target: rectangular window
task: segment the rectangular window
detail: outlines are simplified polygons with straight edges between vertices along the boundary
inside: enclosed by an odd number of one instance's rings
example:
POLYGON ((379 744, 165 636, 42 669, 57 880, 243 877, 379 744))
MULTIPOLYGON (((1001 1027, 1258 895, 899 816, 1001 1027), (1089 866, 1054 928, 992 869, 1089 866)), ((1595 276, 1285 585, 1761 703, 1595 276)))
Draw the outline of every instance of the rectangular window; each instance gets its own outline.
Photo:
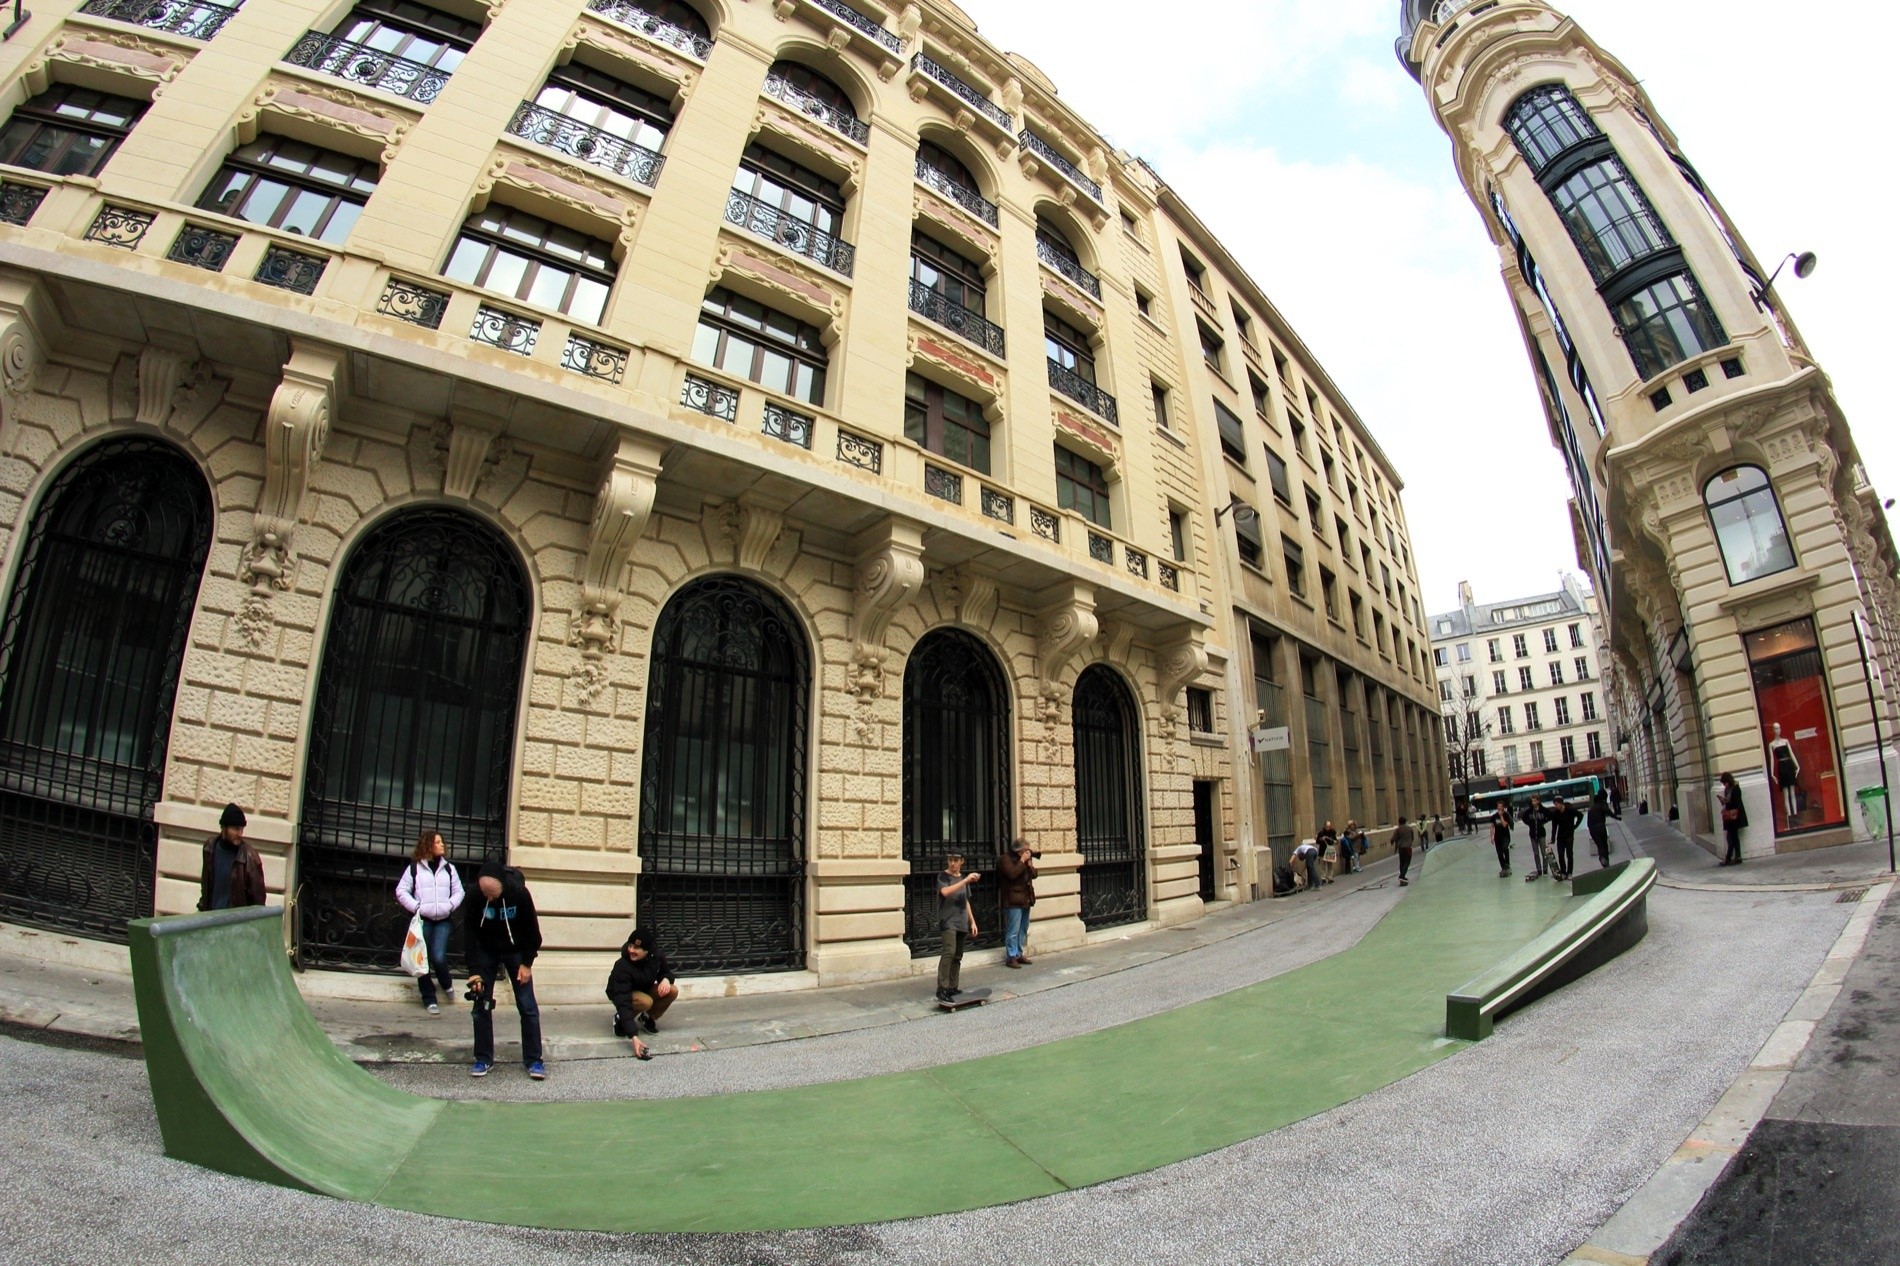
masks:
POLYGON ((1513 635, 1513 647, 1514 657, 1519 659, 1528 658, 1529 654, 1526 635, 1520 633, 1513 635))
POLYGON ((1170 429, 1171 423, 1169 405, 1169 391, 1162 383, 1151 381, 1152 402, 1157 426, 1164 431, 1170 429))
POLYGON ((1334 520, 1335 536, 1343 560, 1350 564, 1351 560, 1351 550, 1348 526, 1344 519, 1335 516, 1334 520))
POLYGON ((1548 653, 1555 653, 1558 649, 1558 642, 1555 629, 1547 628, 1542 631, 1543 635, 1544 650, 1548 653))
POLYGON ((379 163, 361 160, 269 134, 239 148, 227 158, 198 201, 199 208, 333 244, 344 242, 360 215, 365 201, 378 185, 379 163))
POLYGON ((1586 734, 1586 748, 1589 759, 1600 759, 1603 754, 1601 735, 1599 731, 1591 731, 1586 734))
POLYGON ((1337 580, 1333 572, 1323 566, 1318 569, 1324 610, 1329 619, 1338 621, 1337 592, 1337 580))
POLYGON ((1212 734, 1214 730, 1213 698, 1211 691, 1196 687, 1187 687, 1185 692, 1188 727, 1192 734, 1212 734))
POLYGON ((1282 536, 1283 558, 1286 570, 1286 582, 1291 592, 1302 597, 1306 592, 1303 551, 1300 546, 1289 538, 1282 536))
POLYGON ((1569 700, 1567 696, 1559 696, 1554 701, 1553 705, 1555 724, 1559 726, 1568 726, 1571 722, 1569 700))
POLYGON ((1580 656, 1575 658, 1574 662, 1575 676, 1578 681, 1590 680, 1591 676, 1588 659, 1580 656))
POLYGON ((1100 467, 1068 449, 1058 445, 1054 448, 1058 506, 1063 509, 1070 509, 1103 528, 1112 528, 1108 486, 1100 467))
POLYGON ((1472 658, 1471 647, 1469 643, 1461 643, 1456 645, 1456 657, 1459 663, 1469 663, 1472 658))
POLYGON ((1517 745, 1510 745, 1503 749, 1504 771, 1507 775, 1521 772, 1517 745))
POLYGON ((1477 694, 1477 686, 1476 677, 1469 675, 1465 675, 1460 678, 1462 692, 1465 698, 1475 698, 1477 694))
POLYGON ((1545 743, 1541 740, 1533 740, 1529 746, 1529 755, 1531 768, 1541 770, 1545 765, 1545 743))
POLYGON ((1581 624, 1573 623, 1568 626, 1568 635, 1571 648, 1578 649, 1584 646, 1581 630, 1581 624))
POLYGON ((1503 694, 1508 692, 1506 680, 1506 673, 1502 670, 1495 670, 1492 674, 1493 690, 1494 694, 1503 694))
POLYGON ((1474 748, 1471 754, 1471 758, 1473 769, 1473 776, 1481 778, 1487 776, 1487 764, 1485 751, 1481 748, 1474 748))
POLYGON ((1191 288, 1203 297, 1207 297, 1206 276, 1204 266, 1183 250, 1181 256, 1183 266, 1187 281, 1191 288))
POLYGON ((1185 562, 1187 558, 1187 531, 1185 512, 1171 508, 1168 513, 1169 535, 1173 558, 1178 562, 1185 562))
POLYGON ((1595 692, 1585 691, 1580 696, 1581 715, 1584 721, 1596 721, 1598 717, 1595 692))
POLYGON ((1495 664, 1504 662, 1499 639, 1487 639, 1486 645, 1489 662, 1495 664))
POLYGON ((1234 526, 1238 551, 1242 562, 1254 568, 1263 567, 1263 544, 1258 513, 1248 503, 1232 497, 1228 517, 1234 526))
POLYGON ((1374 637, 1374 643, 1382 657, 1387 654, 1385 636, 1385 619, 1381 613, 1374 611, 1372 617, 1374 637))
POLYGON ((1291 506, 1291 493, 1287 465, 1283 459, 1270 448, 1264 448, 1271 486, 1275 497, 1284 504, 1291 506))
MULTIPOLYGON (((616 272, 611 244, 500 204, 492 204, 486 211, 468 217, 441 272, 450 279, 501 293, 529 305, 558 312, 584 324, 599 325, 616 272)), ((778 378, 789 378, 790 361, 786 362, 778 378)), ((798 322, 770 313, 781 322, 796 327, 798 322)), ((768 310, 751 303, 748 310, 763 314, 768 310)), ((772 389, 798 394, 781 385, 772 389)), ((706 330, 706 318, 702 314, 701 332, 706 330)), ((706 299, 708 313, 715 300, 706 299)))
POLYGON ((1513 710, 1508 706, 1503 706, 1498 709, 1497 715, 1498 719, 1498 730, 1501 735, 1514 734, 1513 710))
POLYGON ((1139 315, 1152 319, 1152 306, 1153 300, 1151 296, 1137 287, 1136 294, 1137 311, 1139 315))
POLYGON ((148 107, 145 101, 105 94, 67 84, 57 84, 17 106, 0 134, 0 161, 57 176, 95 176, 148 107))
POLYGON ((1453 697, 1452 687, 1449 680, 1441 680, 1438 684, 1441 702, 1450 702, 1453 697))
POLYGON ((1642 380, 1653 378, 1682 361, 1725 345, 1728 341, 1712 306, 1701 292, 1692 275, 1686 270, 1651 284, 1612 306, 1614 320, 1642 380))
POLYGON ((1530 731, 1542 729, 1538 702, 1530 701, 1523 704, 1525 728, 1530 731))
POLYGON ((1356 635, 1363 640, 1365 636, 1364 601, 1359 593, 1349 590, 1349 603, 1352 627, 1356 635))
POLYGON ((1205 362, 1216 374, 1224 377, 1224 341, 1204 324, 1196 321, 1200 347, 1205 362))
POLYGON ((1264 420, 1270 420, 1268 386, 1250 372, 1247 377, 1253 406, 1257 415, 1264 420))
POLYGON ((987 474, 991 472, 990 428, 979 403, 914 373, 906 374, 905 433, 910 441, 949 460, 987 474))
POLYGON ((818 330, 814 327, 719 287, 704 300, 692 352, 694 360, 762 385, 772 391, 817 404, 823 403, 828 354, 818 330))
POLYGON ((1574 736, 1561 736, 1559 740, 1560 748, 1560 762, 1567 766, 1575 762, 1576 758, 1574 736))
MULTIPOLYGON (((914 232, 912 240, 911 279, 915 286, 930 292, 957 310, 981 317, 986 313, 987 284, 980 265, 929 237, 914 232)), ((946 321, 938 322, 961 332, 963 327, 950 312, 946 321)), ((935 319, 935 312, 925 312, 935 319)))
POLYGON ((1447 650, 1442 647, 1437 647, 1433 649, 1433 660, 1435 665, 1439 667, 1446 667, 1449 663, 1449 656, 1447 650))
POLYGON ((1548 666, 1551 686, 1559 686, 1564 684, 1563 666, 1561 660, 1552 660, 1548 666))
POLYGON ((1246 463, 1246 447, 1244 425, 1241 419, 1217 399, 1212 401, 1216 417, 1221 446, 1224 453, 1244 467, 1246 463))
POLYGON ((1519 689, 1525 691, 1535 690, 1535 685, 1532 667, 1519 667, 1519 689))

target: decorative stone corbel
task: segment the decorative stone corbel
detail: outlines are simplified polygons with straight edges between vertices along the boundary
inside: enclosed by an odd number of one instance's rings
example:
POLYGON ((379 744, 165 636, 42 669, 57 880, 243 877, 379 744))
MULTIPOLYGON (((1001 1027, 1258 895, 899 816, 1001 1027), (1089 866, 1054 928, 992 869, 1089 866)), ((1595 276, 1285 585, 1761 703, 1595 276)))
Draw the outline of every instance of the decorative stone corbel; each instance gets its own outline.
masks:
POLYGON ((946 604, 954 613, 959 622, 974 627, 987 627, 996 612, 999 596, 998 587, 993 579, 965 566, 943 573, 942 577, 946 604))
POLYGON ((137 397, 134 420, 143 425, 162 426, 170 419, 174 399, 188 362, 183 354, 148 345, 140 353, 137 365, 137 397))
POLYGON ((34 321, 28 310, 29 294, 21 294, 17 303, 0 298, 0 391, 4 392, 5 404, 3 421, 11 421, 21 404, 32 392, 44 360, 43 344, 34 321))
POLYGON ((1057 598, 1041 611, 1038 624, 1039 690, 1039 714, 1046 726, 1053 728, 1059 723, 1061 707, 1068 697, 1069 690, 1062 680, 1069 666, 1081 651, 1095 641, 1100 631, 1092 586, 1079 582, 1070 582, 1060 587, 1057 598))
POLYGON ((851 625, 853 656, 849 688, 858 701, 861 731, 868 723, 869 710, 884 691, 885 635, 896 612, 919 596, 925 582, 922 527, 891 516, 859 537, 851 625))
POLYGON ((763 571, 766 560, 777 543, 783 531, 784 514, 743 497, 739 501, 720 506, 722 535, 732 549, 735 564, 744 570, 763 571))
POLYGON ((583 662, 582 701, 590 700, 605 684, 604 666, 598 665, 613 640, 624 593, 624 575, 631 552, 649 520, 655 500, 663 447, 653 440, 633 435, 623 435, 611 460, 607 464, 598 487, 582 570, 582 608, 576 618, 574 641, 581 647, 583 662))
POLYGON ((471 499, 483 478, 492 472, 505 451, 506 441, 501 439, 501 420, 484 415, 457 411, 447 428, 443 486, 444 495, 460 499, 471 499))
POLYGON ((1172 737, 1182 718, 1183 708, 1175 701, 1183 688, 1206 672, 1209 662, 1201 629, 1191 629, 1177 640, 1161 649, 1157 658, 1157 690, 1165 732, 1172 737))
POLYGON ((1126 664, 1137 630, 1135 625, 1125 620, 1115 620, 1104 623, 1101 627, 1100 645, 1100 657, 1111 663, 1126 664))
MULTIPOLYGON (((271 592, 291 589, 295 562, 294 533, 302 515, 312 472, 319 461, 330 430, 333 404, 345 363, 341 350, 293 341, 292 352, 264 419, 265 478, 253 520, 252 537, 240 558, 239 578, 251 586, 235 620, 243 639, 254 648, 262 644, 274 622, 269 605, 271 592)), ((138 417, 143 421, 162 398, 165 417, 169 415, 181 365, 180 358, 148 348, 141 358, 138 377, 138 417)))

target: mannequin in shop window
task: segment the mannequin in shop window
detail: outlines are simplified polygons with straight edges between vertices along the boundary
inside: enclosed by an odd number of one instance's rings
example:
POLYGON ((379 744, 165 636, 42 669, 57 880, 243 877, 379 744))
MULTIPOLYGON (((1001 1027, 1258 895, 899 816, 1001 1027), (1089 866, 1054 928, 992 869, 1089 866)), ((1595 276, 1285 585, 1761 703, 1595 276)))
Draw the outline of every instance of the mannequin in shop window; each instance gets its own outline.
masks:
POLYGON ((1783 735, 1780 723, 1773 723, 1771 739, 1768 746, 1771 772, 1783 811, 1785 824, 1792 824, 1799 810, 1797 791, 1800 766, 1791 742, 1783 735))

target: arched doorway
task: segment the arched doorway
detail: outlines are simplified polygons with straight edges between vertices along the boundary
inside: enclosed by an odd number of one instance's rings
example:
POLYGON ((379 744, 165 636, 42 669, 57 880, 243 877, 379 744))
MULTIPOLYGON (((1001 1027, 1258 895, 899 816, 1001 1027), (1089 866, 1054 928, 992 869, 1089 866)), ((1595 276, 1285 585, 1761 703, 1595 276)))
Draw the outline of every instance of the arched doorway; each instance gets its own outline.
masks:
MULTIPOLYGON (((298 956, 304 965, 394 971, 409 916, 396 904, 392 893, 422 829, 439 829, 466 882, 485 857, 505 857, 517 706, 532 615, 531 587, 514 549, 493 526, 460 509, 434 507, 397 512, 371 529, 350 552, 341 569, 320 668, 310 736, 298 846, 298 956)), ((450 948, 459 954, 459 921, 450 948)))
POLYGON ((1072 706, 1075 756, 1077 843, 1082 856, 1080 912, 1085 928, 1093 929, 1141 921, 1147 917, 1145 833, 1142 810, 1142 775, 1134 701, 1122 680, 1110 668, 1097 664, 1083 671, 1075 689, 1072 706))
POLYGON ((688 584, 667 603, 656 626, 652 651, 642 764, 638 922, 657 930, 675 970, 695 974, 799 970, 805 965, 805 789, 809 669, 805 635, 785 604, 757 583, 723 574, 688 584))
POLYGON ((54 479, 27 528, 21 563, 0 631, 0 919, 124 941, 128 920, 152 914, 156 861, 155 804, 160 800, 173 703, 189 626, 213 530, 214 511, 205 479, 185 453, 155 438, 105 440, 82 455, 54 479))
POLYGON ((998 886, 993 880, 994 861, 1011 838, 1011 773, 1009 763, 1009 704, 1004 678, 993 654, 973 636, 953 628, 929 632, 914 648, 905 669, 903 727, 903 853, 911 868, 906 880, 905 940, 915 958, 941 951, 936 880, 947 852, 960 851, 966 858, 966 869, 981 870, 986 877, 970 892, 980 931, 974 946, 1002 944, 998 886))

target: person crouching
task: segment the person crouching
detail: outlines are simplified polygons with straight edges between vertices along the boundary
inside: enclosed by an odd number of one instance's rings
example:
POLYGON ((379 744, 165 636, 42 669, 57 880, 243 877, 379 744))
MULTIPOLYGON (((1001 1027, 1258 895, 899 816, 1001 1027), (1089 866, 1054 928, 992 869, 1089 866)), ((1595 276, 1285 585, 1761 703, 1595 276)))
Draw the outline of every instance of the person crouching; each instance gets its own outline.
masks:
POLYGON ((654 938, 649 931, 635 927, 623 945, 622 956, 615 964, 606 987, 606 994, 615 1006, 614 1033, 630 1039, 634 1056, 642 1060, 651 1058, 651 1053, 638 1034, 642 1027, 649 1033, 658 1033, 657 1021, 677 998, 676 980, 664 956, 658 952, 654 938))

